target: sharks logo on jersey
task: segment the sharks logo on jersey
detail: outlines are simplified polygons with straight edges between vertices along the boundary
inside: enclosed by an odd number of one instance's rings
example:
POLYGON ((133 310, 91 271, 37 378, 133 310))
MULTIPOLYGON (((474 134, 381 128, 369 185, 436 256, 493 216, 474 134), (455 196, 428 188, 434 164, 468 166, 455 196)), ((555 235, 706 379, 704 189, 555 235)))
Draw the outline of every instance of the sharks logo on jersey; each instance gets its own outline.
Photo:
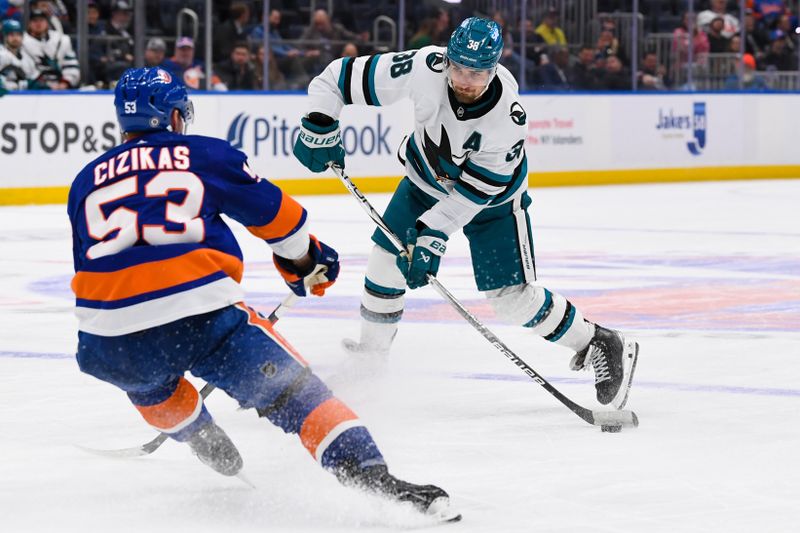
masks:
POLYGON ((524 125, 526 122, 526 114, 524 110, 519 102, 515 102, 511 105, 510 112, 510 116, 513 122, 518 125, 524 125))
POLYGON ((431 139, 426 131, 424 132, 423 151, 427 160, 433 169, 439 179, 455 180, 461 175, 461 170, 458 165, 454 162, 453 158, 459 159, 462 163, 466 155, 453 156, 450 139, 443 125, 442 124, 440 142, 438 145, 431 139))
POLYGON ((439 73, 444 72, 444 57, 442 53, 434 52, 427 55, 426 60, 426 64, 429 69, 434 72, 439 73))

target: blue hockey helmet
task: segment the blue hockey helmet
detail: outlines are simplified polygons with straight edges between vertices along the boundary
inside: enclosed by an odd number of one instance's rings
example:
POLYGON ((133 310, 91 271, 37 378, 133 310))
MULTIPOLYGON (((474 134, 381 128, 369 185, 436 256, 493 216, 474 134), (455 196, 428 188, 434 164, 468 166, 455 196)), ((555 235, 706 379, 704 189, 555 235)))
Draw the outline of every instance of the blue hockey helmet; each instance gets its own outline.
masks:
POLYGON ((189 99, 187 91, 183 83, 169 72, 160 68, 132 68, 125 71, 116 86, 114 103, 120 128, 124 132, 137 132, 165 130, 170 126, 170 117, 173 110, 177 108, 186 125, 190 124, 194 117, 193 105, 189 99))
POLYGON ((469 68, 482 70, 495 68, 500 58, 503 47, 502 33, 498 24, 491 20, 477 17, 471 17, 464 20, 451 35, 447 47, 446 55, 449 60, 469 68))
POLYGON ((22 24, 21 26, 20 22, 14 19, 8 19, 3 21, 2 26, 2 34, 4 38, 11 33, 23 33, 22 24))

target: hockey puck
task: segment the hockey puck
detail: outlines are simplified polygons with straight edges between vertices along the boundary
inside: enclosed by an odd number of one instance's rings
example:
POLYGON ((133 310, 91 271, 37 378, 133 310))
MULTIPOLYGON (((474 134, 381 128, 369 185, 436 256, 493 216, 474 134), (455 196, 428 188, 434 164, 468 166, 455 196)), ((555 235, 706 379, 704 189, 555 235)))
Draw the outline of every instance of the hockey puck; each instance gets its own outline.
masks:
POLYGON ((601 427, 601 431, 604 432, 614 433, 618 433, 622 431, 622 426, 620 425, 602 425, 601 427))

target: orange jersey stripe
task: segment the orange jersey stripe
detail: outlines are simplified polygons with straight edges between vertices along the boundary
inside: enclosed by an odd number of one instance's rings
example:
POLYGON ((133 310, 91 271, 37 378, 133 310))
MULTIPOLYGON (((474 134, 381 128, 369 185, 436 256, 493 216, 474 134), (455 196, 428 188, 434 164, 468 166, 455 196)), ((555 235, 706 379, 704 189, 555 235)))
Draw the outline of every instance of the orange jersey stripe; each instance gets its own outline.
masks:
POLYGON ((74 276, 71 286, 77 298, 101 301, 112 301, 140 295, 193 281, 222 270, 238 283, 241 279, 244 267, 242 262, 237 257, 212 249, 206 248, 197 250, 172 258, 139 264, 113 272, 79 272, 74 276))
POLYGON ((267 319, 260 316, 256 311, 242 303, 237 303, 236 306, 244 311, 248 314, 248 324, 261 328, 269 336, 285 349, 290 355, 304 367, 309 366, 308 362, 304 359, 294 347, 273 328, 273 324, 267 319))
POLYGON ((337 427, 340 423, 358 419, 357 415, 342 402, 336 398, 330 398, 314 409, 306 418, 300 430, 300 438, 302 443, 312 455, 316 458, 316 452, 318 447, 329 433, 337 427))
POLYGON ((304 211, 302 206, 290 196, 282 192, 281 203, 278 212, 272 221, 262 226, 248 226, 247 228, 253 235, 266 240, 277 239, 287 236, 300 222, 304 211))
POLYGON ((171 396, 159 404, 148 406, 135 406, 150 425, 165 432, 174 431, 183 427, 195 419, 200 412, 198 408, 202 401, 196 389, 185 378, 181 377, 175 390, 171 396))

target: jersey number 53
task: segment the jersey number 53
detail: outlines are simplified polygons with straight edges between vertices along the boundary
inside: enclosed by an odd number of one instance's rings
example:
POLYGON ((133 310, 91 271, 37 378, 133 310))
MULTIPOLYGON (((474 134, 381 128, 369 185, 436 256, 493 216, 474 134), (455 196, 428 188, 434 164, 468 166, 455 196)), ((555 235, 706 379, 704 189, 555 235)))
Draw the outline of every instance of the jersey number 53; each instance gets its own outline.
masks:
POLYGON ((205 236, 205 225, 203 219, 199 217, 204 197, 204 186, 202 181, 196 174, 186 171, 162 171, 155 175, 144 187, 144 195, 148 198, 166 197, 170 191, 186 191, 186 196, 181 204, 167 201, 163 220, 184 226, 182 230, 168 230, 163 224, 139 224, 139 213, 123 205, 117 208, 106 217, 102 209, 103 205, 138 194, 138 176, 133 176, 94 191, 86 198, 85 205, 87 228, 90 237, 101 242, 96 243, 87 250, 86 255, 89 259, 93 259, 117 253, 136 244, 140 238, 152 245, 159 245, 192 242, 201 242, 205 236))

